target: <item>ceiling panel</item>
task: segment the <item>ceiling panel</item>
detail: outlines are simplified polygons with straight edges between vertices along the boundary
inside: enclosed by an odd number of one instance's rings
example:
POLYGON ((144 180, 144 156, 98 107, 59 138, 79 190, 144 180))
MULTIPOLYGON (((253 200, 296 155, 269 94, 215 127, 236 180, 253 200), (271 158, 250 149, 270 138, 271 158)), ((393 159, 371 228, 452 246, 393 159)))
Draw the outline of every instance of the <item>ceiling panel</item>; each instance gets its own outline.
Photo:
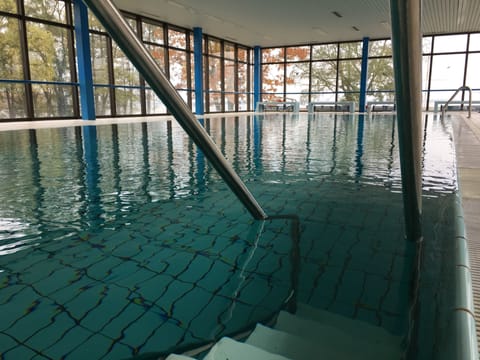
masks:
MULTIPOLYGON (((203 28, 204 33, 251 46, 259 45, 263 47, 303 43, 357 40, 364 37, 377 38, 390 37, 390 0, 324 0, 320 1, 304 0, 287 1, 231 0, 113 0, 121 9, 154 18, 166 22, 188 28, 198 26, 203 28)), ((422 11, 422 28, 425 34, 451 33, 480 31, 480 0, 424 0, 422 11)))

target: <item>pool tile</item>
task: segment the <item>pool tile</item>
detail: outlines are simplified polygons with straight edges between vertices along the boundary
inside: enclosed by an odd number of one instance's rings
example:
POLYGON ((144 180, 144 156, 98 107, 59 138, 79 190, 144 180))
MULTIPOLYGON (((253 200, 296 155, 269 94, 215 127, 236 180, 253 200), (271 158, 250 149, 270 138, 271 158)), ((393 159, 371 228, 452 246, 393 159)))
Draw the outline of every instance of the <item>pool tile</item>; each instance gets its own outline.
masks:
POLYGON ((383 276, 372 274, 366 274, 366 278, 363 292, 361 297, 360 302, 370 308, 375 309, 380 309, 380 305, 388 290, 390 282, 383 276))
POLYGON ((231 282, 235 280, 236 274, 232 272, 232 267, 219 260, 213 262, 213 265, 208 275, 208 276, 203 277, 196 282, 196 285, 203 288, 211 293, 213 293, 217 291, 221 288, 228 285, 231 282))
POLYGON ((39 300, 38 294, 36 294, 30 287, 26 287, 23 289, 12 297, 11 297, 9 302, 5 303, 0 306, 0 311, 2 315, 2 320, 0 323, 0 330, 5 330, 12 326, 19 319, 28 314, 29 309, 33 309, 39 300))
MULTIPOLYGON (((191 291, 187 293, 176 301, 173 309, 172 316, 180 321, 186 325, 201 313, 203 310, 209 303, 212 299, 212 294, 205 291, 198 287, 194 287, 191 291)), ((212 313, 211 316, 216 318, 218 314, 212 313)))
POLYGON ((143 305, 131 302, 124 307, 122 312, 112 319, 107 322, 101 331, 101 335, 102 334, 109 338, 116 339, 123 339, 124 335, 124 332, 129 325, 132 324, 139 318, 147 311, 143 305))
POLYGON ((365 274, 355 271, 346 270, 342 275, 341 282, 338 287, 336 297, 336 301, 356 303, 360 297, 363 291, 364 284, 365 278, 365 274))
POLYGON ((87 272, 88 276, 95 280, 104 281, 104 279, 111 275, 112 269, 122 264, 123 262, 122 260, 114 257, 106 257, 99 262, 98 262, 87 268, 87 272))
POLYGON ((74 351, 79 347, 93 335, 92 333, 82 328, 82 327, 77 326, 64 333, 64 334, 59 341, 45 349, 42 350, 42 354, 54 359, 59 359, 64 357, 68 357, 68 355, 74 351))
POLYGON ((33 358, 36 354, 33 350, 30 349, 25 346, 20 345, 3 353, 2 351, 2 356, 6 359, 29 359, 33 358))
POLYGON ((53 272, 46 278, 35 283, 34 286, 36 290, 42 294, 47 295, 51 294, 65 287, 67 287, 78 278, 77 273, 74 269, 66 267, 59 267, 59 269, 53 272))
POLYGON ((72 352, 68 356, 68 358, 77 359, 89 359, 100 358, 106 355, 112 345, 112 340, 105 337, 105 336, 99 334, 95 334, 90 337, 72 352))
MULTIPOLYGON (((131 323, 124 329, 123 334, 128 341, 129 345, 136 349, 140 350, 146 342, 148 342, 149 338, 153 337, 155 332, 158 330, 167 319, 165 317, 161 316, 150 309, 144 313, 133 322, 131 323)), ((168 347, 169 343, 160 343, 157 344, 159 348, 164 347, 168 347)))
POLYGON ((99 294, 99 299, 97 304, 94 308, 87 312, 81 320, 80 324, 93 332, 98 332, 104 327, 113 319, 123 311, 125 306, 125 302, 131 292, 124 288, 113 285, 107 287, 105 286, 99 294))
POLYGON ((50 325, 43 328, 26 341, 29 346, 36 349, 44 349, 49 347, 53 345, 59 341, 64 335, 66 333, 76 326, 75 321, 65 312, 57 312, 52 316, 52 322, 50 325))
POLYGON ((142 348, 142 352, 146 353, 149 352, 165 351, 172 348, 177 344, 184 338, 186 330, 178 326, 175 322, 165 321, 162 325, 157 328, 152 336, 148 340, 146 344, 142 348))
POLYGON ((174 283, 170 283, 162 294, 161 298, 158 299, 155 303, 163 309, 167 310, 169 314, 172 314, 178 300, 179 300, 194 289, 194 284, 186 283, 179 281, 174 283))
POLYGON ((3 333, 0 333, 0 346, 1 352, 0 354, 3 354, 8 352, 8 350, 15 348, 17 345, 18 347, 18 342, 13 339, 12 337, 7 335, 3 333))
POLYGON ((81 289, 82 290, 76 294, 78 295, 64 305, 66 309, 72 317, 78 321, 81 321, 89 312, 94 310, 101 300, 104 292, 106 290, 104 285, 100 284, 95 284, 95 285, 81 289))

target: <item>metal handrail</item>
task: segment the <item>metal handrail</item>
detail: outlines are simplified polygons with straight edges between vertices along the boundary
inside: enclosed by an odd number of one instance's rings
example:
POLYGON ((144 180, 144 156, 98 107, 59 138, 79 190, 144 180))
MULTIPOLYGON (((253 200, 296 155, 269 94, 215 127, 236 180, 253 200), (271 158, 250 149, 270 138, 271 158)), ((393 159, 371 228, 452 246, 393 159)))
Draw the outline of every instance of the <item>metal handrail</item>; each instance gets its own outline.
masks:
POLYGON ((149 52, 135 34, 111 0, 83 0, 104 27, 150 86, 190 137, 203 152, 226 183, 255 219, 266 219, 267 216, 235 171, 223 156, 205 130, 197 120, 190 109, 164 74, 149 52))
POLYGON ((442 117, 444 117, 447 108, 450 103, 458 93, 462 90, 468 90, 469 92, 469 97, 468 114, 468 118, 472 117, 471 116, 472 102, 472 91, 470 87, 466 86, 462 86, 458 88, 448 101, 442 107, 442 117))

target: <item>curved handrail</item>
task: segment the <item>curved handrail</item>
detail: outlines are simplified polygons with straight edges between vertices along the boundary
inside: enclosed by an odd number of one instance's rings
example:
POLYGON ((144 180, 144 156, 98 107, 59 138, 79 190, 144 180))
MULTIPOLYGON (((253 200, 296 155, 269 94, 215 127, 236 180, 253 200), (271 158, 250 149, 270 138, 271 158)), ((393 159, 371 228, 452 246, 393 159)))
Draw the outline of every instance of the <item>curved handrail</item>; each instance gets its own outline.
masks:
POLYGON ((447 102, 442 106, 442 119, 444 116, 447 108, 450 103, 458 93, 462 90, 468 90, 469 92, 469 97, 468 114, 468 118, 472 117, 471 116, 472 100, 472 91, 470 87, 466 86, 463 86, 459 87, 447 102))

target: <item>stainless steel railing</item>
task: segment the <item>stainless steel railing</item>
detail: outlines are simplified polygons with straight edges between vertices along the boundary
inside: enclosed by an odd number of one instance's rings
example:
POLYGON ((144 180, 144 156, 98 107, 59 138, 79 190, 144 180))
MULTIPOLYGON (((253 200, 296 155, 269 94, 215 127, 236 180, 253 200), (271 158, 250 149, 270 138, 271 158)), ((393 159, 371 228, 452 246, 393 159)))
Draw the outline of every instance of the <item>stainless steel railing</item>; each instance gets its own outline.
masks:
POLYGON ((455 92, 447 101, 442 107, 442 119, 445 115, 445 111, 446 113, 447 108, 450 103, 461 90, 468 90, 469 92, 469 97, 468 114, 468 118, 472 117, 471 116, 472 102, 472 91, 470 87, 466 86, 460 86, 455 92))

